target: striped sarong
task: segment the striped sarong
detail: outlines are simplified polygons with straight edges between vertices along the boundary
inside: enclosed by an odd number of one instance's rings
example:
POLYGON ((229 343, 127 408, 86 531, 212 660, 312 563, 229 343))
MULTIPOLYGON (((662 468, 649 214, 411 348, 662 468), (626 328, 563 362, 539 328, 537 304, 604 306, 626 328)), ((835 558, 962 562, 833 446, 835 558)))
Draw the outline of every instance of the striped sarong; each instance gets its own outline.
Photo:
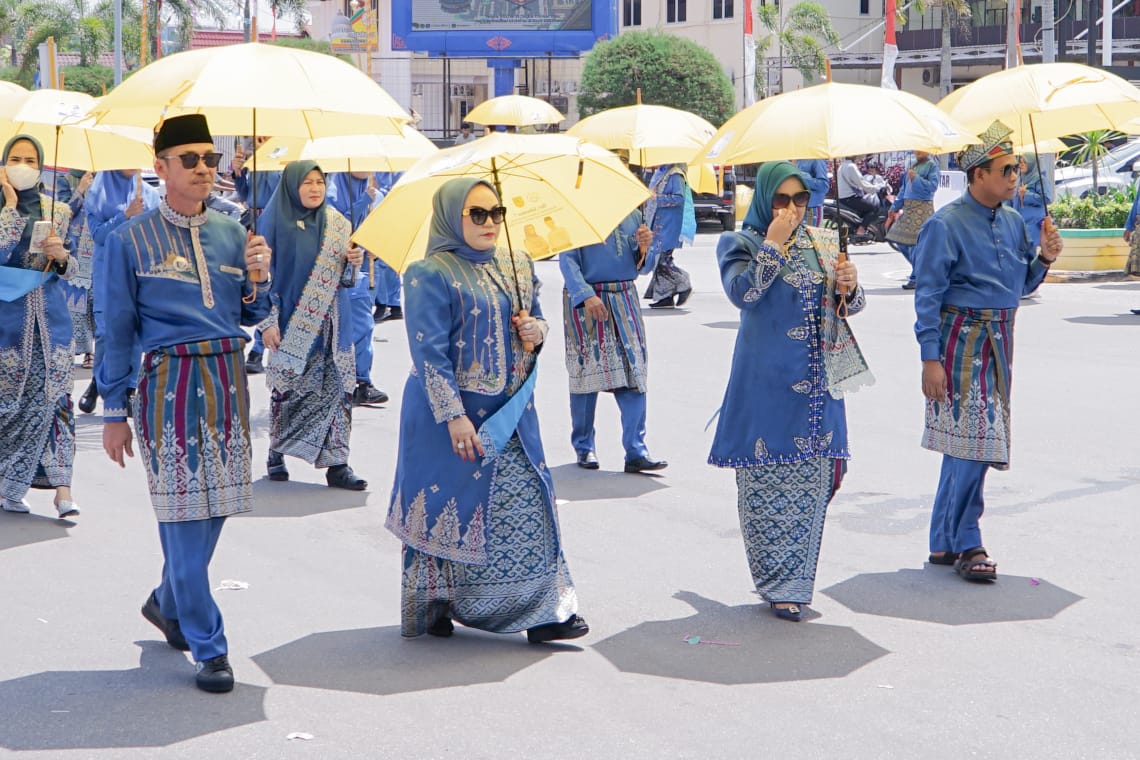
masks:
POLYGON ((627 388, 643 393, 647 391, 647 354, 644 323, 638 302, 635 281, 593 283, 595 294, 602 300, 610 316, 601 322, 588 318, 583 307, 571 308, 568 292, 564 291, 564 318, 566 357, 570 392, 581 394, 627 388))
POLYGON ((139 406, 136 423, 140 451, 147 473, 153 507, 160 522, 190 521, 225 516, 247 511, 252 508, 251 449, 249 430, 249 400, 243 353, 244 340, 238 337, 167 346, 145 354, 138 390, 139 406))
POLYGON ((1016 309, 975 309, 947 305, 942 312, 941 329, 944 367, 947 375, 948 402, 927 401, 922 447, 962 459, 986 462, 998 469, 1008 469, 1010 450, 1010 400, 1013 345, 1013 331, 1016 309))

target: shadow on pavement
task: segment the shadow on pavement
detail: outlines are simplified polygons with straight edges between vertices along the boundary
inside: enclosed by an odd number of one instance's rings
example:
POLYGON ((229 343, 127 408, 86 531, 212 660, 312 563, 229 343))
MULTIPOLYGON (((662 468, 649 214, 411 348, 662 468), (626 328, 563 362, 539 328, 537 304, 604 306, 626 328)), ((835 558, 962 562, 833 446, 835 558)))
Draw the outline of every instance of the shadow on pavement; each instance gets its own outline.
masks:
POLYGON ((267 719, 264 708, 265 688, 239 683, 231 694, 220 696, 203 693, 194 687, 193 668, 184 655, 169 648, 164 642, 136 642, 142 649, 139 667, 131 670, 47 671, 0 683, 0 702, 4 707, 4 724, 0 731, 0 745, 11 750, 52 750, 92 748, 160 747, 267 719))
MULTIPOLYGON (((330 488, 324 485, 298 481, 276 482, 263 477, 253 482, 254 507, 252 511, 241 515, 247 517, 304 517, 366 506, 369 491, 352 491, 330 488)), ((307 463, 298 461, 301 467, 310 467, 307 463)), ((286 462, 293 465, 291 460, 286 462)))
MULTIPOLYGON (((622 471, 606 471, 606 462, 602 462, 602 470, 588 470, 578 467, 576 463, 565 464, 550 468, 558 498, 570 501, 612 500, 639 498, 648 493, 669 487, 663 480, 668 471, 633 474, 622 471)), ((624 468, 624 462, 618 460, 613 466, 624 468)))
POLYGON ((702 326, 715 329, 721 329, 738 330, 740 326, 740 320, 736 320, 734 321, 722 321, 718 322, 702 323, 702 326))
POLYGON ((1065 321, 1076 324, 1111 326, 1127 326, 1135 328, 1140 324, 1140 315, 1136 315, 1129 313, 1124 313, 1115 315, 1093 316, 1067 317, 1065 321))
POLYGON ((678 592, 675 597, 691 605, 697 612, 691 616, 672 620, 644 622, 600 642, 592 647, 621 671, 728 685, 781 682, 843 677, 889 653, 851 628, 811 622, 795 623, 779 620, 768 611, 766 603, 730 607, 691 592, 678 592))
POLYGON ((970 583, 958 577, 950 567, 927 564, 923 569, 901 569, 892 573, 860 574, 821 591, 855 612, 866 614, 954 625, 992 623, 1051 618, 1084 598, 1044 580, 1020 576, 1001 575, 993 582, 970 583))
POLYGON ((502 681, 559 651, 581 651, 576 647, 528 644, 523 634, 491 634, 458 626, 450 639, 425 636, 412 640, 401 638, 399 626, 332 631, 312 634, 254 656, 253 660, 275 683, 330 690, 386 695, 502 681))
MULTIPOLYGON (((76 522, 33 514, 17 514, 0 511, 0 551, 31 544, 67 537, 69 528, 74 527, 76 522)), ((54 511, 54 507, 50 506, 46 507, 54 511)))

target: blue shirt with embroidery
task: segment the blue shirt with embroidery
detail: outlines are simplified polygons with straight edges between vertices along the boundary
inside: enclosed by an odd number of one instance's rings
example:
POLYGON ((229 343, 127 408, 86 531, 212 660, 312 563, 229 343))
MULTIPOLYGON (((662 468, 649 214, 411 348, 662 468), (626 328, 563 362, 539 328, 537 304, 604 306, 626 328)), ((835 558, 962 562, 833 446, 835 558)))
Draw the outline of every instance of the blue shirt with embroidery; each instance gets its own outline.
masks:
POLYGON ((593 284, 636 280, 639 274, 647 274, 654 269, 656 259, 652 252, 647 252, 646 260, 639 269, 637 265, 640 254, 635 234, 642 223, 641 211, 635 210, 601 243, 559 253, 559 264, 572 305, 576 307, 595 294, 593 284))

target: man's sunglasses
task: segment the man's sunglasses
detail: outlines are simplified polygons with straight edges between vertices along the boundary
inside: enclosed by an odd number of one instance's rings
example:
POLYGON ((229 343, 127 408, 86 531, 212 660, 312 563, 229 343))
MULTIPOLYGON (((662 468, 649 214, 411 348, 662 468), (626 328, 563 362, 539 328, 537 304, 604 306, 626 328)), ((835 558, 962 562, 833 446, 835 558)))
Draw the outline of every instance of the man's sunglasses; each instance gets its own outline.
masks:
POLYGON ((810 198, 810 192, 804 191, 790 195, 778 193, 773 196, 771 205, 773 209, 782 209, 787 208, 791 202, 797 207, 802 208, 806 207, 810 198))
POLYGON ((1001 168, 1002 177, 1008 180, 1011 176, 1020 174, 1020 163, 1011 163, 1013 164, 1008 164, 1001 168))
POLYGON ((507 209, 503 206, 498 206, 490 209, 474 206, 463 209, 463 215, 469 216, 473 224, 480 226, 484 225, 489 216, 494 224, 499 224, 503 222, 507 209))
POLYGON ((217 168, 223 155, 217 152, 210 152, 202 154, 191 152, 187 152, 182 154, 163 156, 159 157, 165 160, 176 158, 180 160, 183 168, 189 170, 196 168, 200 160, 205 163, 206 167, 212 169, 217 168))

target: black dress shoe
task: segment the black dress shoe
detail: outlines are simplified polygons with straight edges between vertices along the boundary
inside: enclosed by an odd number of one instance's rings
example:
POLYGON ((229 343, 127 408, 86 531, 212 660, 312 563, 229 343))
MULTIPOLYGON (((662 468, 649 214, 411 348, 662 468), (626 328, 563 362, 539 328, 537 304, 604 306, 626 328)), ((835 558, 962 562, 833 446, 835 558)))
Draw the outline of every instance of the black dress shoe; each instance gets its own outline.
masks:
POLYGON ((213 693, 228 693, 234 688, 234 677, 227 655, 221 655, 201 662, 196 663, 196 684, 199 689, 213 693))
POLYGON ((98 391, 96 382, 93 378, 76 404, 80 411, 86 414, 90 414, 94 412, 98 398, 98 391))
POLYGON ((1130 310, 1132 314, 1136 315, 1140 315, 1140 308, 1136 308, 1138 309, 1132 309, 1130 310))
POLYGON ((632 460, 626 461, 624 469, 625 473, 638 473, 646 471, 652 471, 664 469, 668 466, 667 462, 663 460, 656 461, 643 456, 632 460))
POLYGON ((367 481, 359 478, 347 464, 334 466, 329 468, 326 474, 326 482, 329 487, 355 491, 362 491, 367 489, 367 481))
POLYGON ((389 396, 381 390, 376 388, 369 382, 358 382, 353 392, 352 401, 352 406, 359 406, 385 403, 389 401, 389 396))
POLYGON ((264 373, 263 358, 262 352, 256 351, 251 351, 248 356, 245 365, 247 374, 251 375, 264 373))
POLYGON ((528 629, 527 634, 528 641, 533 644, 545 643, 556 640, 576 639, 589 633, 589 626, 583 618, 577 615, 572 615, 569 619, 561 623, 549 624, 528 629))
POLYGON ((167 618, 161 615, 158 603, 153 591, 140 611, 145 619, 151 623, 162 632, 168 644, 179 651, 189 651, 189 646, 182 633, 178 621, 167 618))
POLYGON ((450 617, 445 615, 436 620, 432 625, 428 627, 426 632, 431 636, 442 637, 450 637, 454 631, 454 624, 450 617))
POLYGON ((669 297, 661 299, 650 304, 650 308, 656 309, 669 308, 674 308, 674 297, 670 295, 669 297))
POLYGON ((269 479, 273 481, 283 482, 289 480, 289 475, 282 453, 270 450, 267 460, 267 474, 269 479))
POLYGON ((692 288, 683 292, 677 294, 676 302, 676 306, 679 307, 686 303, 690 297, 692 293, 692 288))
POLYGON ((578 466, 584 469, 593 470, 599 469, 599 462, 594 452, 593 451, 579 452, 577 458, 577 462, 578 466))
POLYGON ((912 279, 908 279, 901 287, 905 290, 912 290, 916 289, 916 281, 912 279))
POLYGON ((398 305, 389 307, 386 315, 384 316, 383 321, 397 321, 403 319, 402 308, 398 305))
POLYGON ((387 305, 377 305, 374 310, 373 319, 374 317, 374 324, 378 324, 383 321, 386 317, 388 309, 387 305))

